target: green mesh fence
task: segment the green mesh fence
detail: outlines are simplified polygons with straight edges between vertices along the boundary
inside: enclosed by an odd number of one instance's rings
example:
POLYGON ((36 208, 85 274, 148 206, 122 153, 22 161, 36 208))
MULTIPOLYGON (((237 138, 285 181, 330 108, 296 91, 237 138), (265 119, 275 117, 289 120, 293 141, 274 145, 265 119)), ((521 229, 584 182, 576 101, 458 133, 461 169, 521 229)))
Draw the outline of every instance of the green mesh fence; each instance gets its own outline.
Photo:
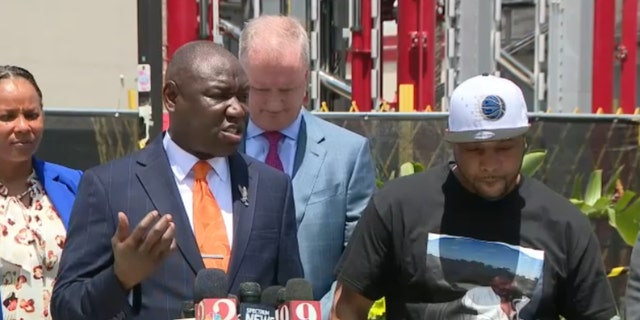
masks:
MULTIPOLYGON (((640 122, 630 120, 605 118, 601 120, 592 117, 583 119, 575 117, 567 118, 555 117, 551 118, 531 118, 532 125, 528 137, 530 150, 546 149, 548 154, 544 165, 536 176, 562 195, 569 196, 572 191, 575 177, 579 175, 587 176, 593 169, 603 169, 605 178, 617 167, 623 166, 622 183, 627 188, 640 191, 640 150, 639 146, 640 122)), ((405 117, 369 117, 347 114, 340 116, 319 113, 318 115, 338 125, 363 135, 369 138, 379 177, 384 180, 393 172, 398 170, 400 164, 407 161, 417 161, 428 167, 446 162, 452 159, 451 148, 442 138, 447 125, 445 117, 435 117, 410 120, 405 117)))
MULTIPOLYGON (((605 180, 618 166, 625 166, 621 177, 624 188, 640 192, 640 121, 629 118, 615 118, 611 116, 597 117, 587 115, 582 118, 574 116, 539 115, 531 119, 532 126, 528 136, 530 149, 547 149, 547 158, 537 177, 559 193, 569 197, 573 188, 574 180, 578 175, 587 176, 593 169, 603 169, 605 180)), ((439 113, 419 113, 407 115, 396 114, 318 113, 325 119, 369 138, 379 177, 384 181, 406 161, 417 161, 428 167, 446 162, 452 159, 450 146, 441 139, 446 126, 446 115, 439 113)), ((47 115, 44 136, 38 155, 44 159, 79 169, 86 169, 101 163, 121 157, 140 148, 138 142, 144 129, 136 116, 115 116, 111 114, 80 115, 70 114, 47 115)), ((608 269, 628 265, 631 248, 625 244, 606 221, 594 221, 594 227, 601 245, 605 264, 608 269)), ((618 298, 623 296, 626 283, 626 275, 609 279, 618 298)))

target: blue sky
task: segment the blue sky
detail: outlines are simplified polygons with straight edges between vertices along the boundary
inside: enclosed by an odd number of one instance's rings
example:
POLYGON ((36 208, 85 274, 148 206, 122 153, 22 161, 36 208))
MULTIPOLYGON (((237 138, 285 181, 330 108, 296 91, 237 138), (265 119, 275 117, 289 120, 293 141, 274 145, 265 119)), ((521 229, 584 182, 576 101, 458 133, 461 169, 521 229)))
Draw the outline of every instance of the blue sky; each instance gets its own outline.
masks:
POLYGON ((439 238, 431 238, 427 243, 427 253, 430 254, 450 259, 467 260, 475 261, 499 268, 507 268, 512 271, 517 270, 516 273, 529 279, 538 278, 542 272, 543 260, 523 252, 516 247, 500 243, 482 241, 468 238, 445 236, 439 236, 439 238))

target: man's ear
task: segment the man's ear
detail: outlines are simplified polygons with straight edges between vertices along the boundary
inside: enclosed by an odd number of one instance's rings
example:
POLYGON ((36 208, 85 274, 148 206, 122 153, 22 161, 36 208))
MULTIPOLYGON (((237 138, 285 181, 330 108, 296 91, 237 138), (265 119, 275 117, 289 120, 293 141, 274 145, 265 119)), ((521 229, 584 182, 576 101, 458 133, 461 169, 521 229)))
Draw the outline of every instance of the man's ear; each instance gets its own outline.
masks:
POLYGON ((163 87, 162 93, 162 97, 165 107, 168 112, 172 112, 175 111, 175 106, 178 95, 178 89, 176 83, 173 81, 167 81, 163 87))

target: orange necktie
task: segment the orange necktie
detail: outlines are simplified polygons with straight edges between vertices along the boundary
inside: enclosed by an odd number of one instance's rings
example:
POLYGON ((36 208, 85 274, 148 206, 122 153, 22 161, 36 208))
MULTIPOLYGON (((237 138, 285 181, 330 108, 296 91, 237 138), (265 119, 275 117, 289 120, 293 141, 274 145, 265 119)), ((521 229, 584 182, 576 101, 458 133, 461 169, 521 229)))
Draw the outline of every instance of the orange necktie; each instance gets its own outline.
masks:
POLYGON ((227 271, 231 251, 221 210, 215 198, 210 189, 206 177, 212 167, 205 161, 200 161, 193 166, 195 181, 193 188, 193 209, 194 231, 195 237, 205 265, 208 268, 218 268, 227 271))

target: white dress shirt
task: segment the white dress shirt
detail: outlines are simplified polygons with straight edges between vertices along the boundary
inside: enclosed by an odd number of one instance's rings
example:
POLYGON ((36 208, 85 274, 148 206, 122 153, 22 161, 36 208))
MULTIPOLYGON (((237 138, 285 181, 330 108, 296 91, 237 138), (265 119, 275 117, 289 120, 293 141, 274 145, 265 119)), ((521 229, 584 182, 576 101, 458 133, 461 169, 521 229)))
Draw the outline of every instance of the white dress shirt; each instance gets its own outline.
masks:
MULTIPOLYGON (((192 188, 195 182, 194 175, 192 168, 200 160, 184 150, 174 143, 167 131, 163 139, 163 143, 169 162, 172 171, 188 218, 193 231, 193 195, 192 188)), ((230 173, 227 158, 225 157, 216 157, 206 161, 211 165, 212 169, 207 176, 207 182, 221 210, 230 246, 233 242, 233 204, 230 173)))

